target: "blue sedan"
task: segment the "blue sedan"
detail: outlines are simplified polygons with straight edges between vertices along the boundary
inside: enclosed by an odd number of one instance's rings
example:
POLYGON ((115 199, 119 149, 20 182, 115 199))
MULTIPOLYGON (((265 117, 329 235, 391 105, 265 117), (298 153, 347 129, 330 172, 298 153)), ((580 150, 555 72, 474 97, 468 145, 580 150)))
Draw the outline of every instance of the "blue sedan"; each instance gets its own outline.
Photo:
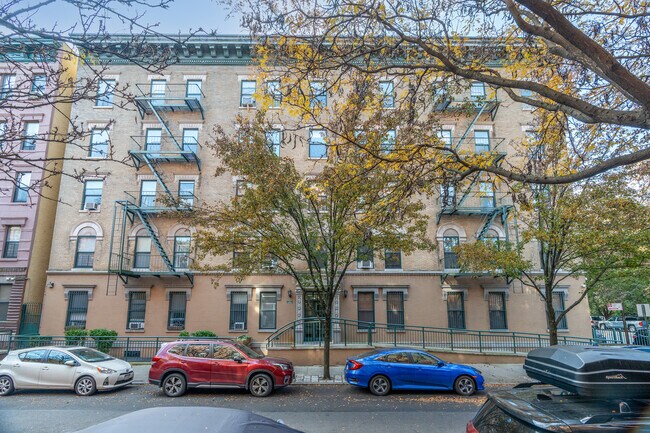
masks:
POLYGON ((484 389, 484 379, 480 371, 469 366, 445 362, 427 352, 413 349, 394 348, 368 352, 348 359, 345 368, 345 377, 347 382, 352 385, 367 388, 374 394, 380 396, 388 394, 391 390, 453 390, 460 395, 467 396, 484 389))

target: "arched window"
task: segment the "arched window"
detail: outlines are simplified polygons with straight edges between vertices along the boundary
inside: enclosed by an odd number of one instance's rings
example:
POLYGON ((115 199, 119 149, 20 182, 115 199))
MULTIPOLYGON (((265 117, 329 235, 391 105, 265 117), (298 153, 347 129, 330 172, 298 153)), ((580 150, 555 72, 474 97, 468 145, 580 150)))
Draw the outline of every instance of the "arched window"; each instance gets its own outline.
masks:
POLYGON ((174 239, 174 254, 173 259, 175 269, 188 269, 190 266, 191 238, 191 232, 187 229, 183 228, 178 230, 175 234, 174 239))
POLYGON ((487 244, 489 241, 489 243, 498 244, 499 240, 499 234, 495 229, 491 228, 485 233, 484 240, 487 244))
POLYGON ((94 257, 97 235, 96 231, 91 227, 85 227, 78 232, 77 237, 75 260, 74 267, 77 268, 93 268, 94 257))
POLYGON ((142 228, 137 232, 135 242, 135 247, 134 262, 133 267, 140 269, 149 269, 151 260, 151 238, 148 234, 144 228, 142 228))
POLYGON ((455 247, 459 246, 460 239, 457 231, 453 229, 449 228, 443 234, 444 267, 446 269, 458 269, 457 255, 455 251, 455 247))

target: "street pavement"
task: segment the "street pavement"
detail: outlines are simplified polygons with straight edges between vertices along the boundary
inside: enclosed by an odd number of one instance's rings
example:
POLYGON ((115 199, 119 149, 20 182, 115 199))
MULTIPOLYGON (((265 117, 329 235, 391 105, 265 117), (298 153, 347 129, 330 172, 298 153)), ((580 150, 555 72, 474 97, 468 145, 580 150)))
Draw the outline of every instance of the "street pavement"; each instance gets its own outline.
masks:
MULTIPOLYGON (((34 432, 61 433, 74 431, 133 411, 150 407, 181 406, 200 406, 234 408, 248 410, 276 420, 280 419, 290 426, 308 433, 369 432, 375 433, 410 432, 445 433, 464 432, 466 423, 472 418, 485 400, 487 394, 483 392, 471 397, 461 397, 449 392, 432 393, 416 392, 395 392, 385 397, 372 396, 368 391, 347 385, 295 385, 277 391, 268 398, 256 398, 242 390, 194 390, 182 397, 173 399, 165 397, 157 386, 142 384, 88 397, 78 397, 71 391, 23 391, 7 397, 0 398, 0 433, 30 433, 34 432)), ((488 390, 503 388, 507 385, 492 385, 488 390)))

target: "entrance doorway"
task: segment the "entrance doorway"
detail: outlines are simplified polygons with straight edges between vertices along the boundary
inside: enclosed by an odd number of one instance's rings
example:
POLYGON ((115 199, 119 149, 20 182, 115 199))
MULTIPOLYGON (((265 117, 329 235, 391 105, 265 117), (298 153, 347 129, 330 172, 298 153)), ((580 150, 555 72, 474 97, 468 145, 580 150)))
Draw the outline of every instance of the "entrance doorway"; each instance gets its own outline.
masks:
POLYGON ((312 291, 313 292, 305 292, 303 309, 305 318, 304 323, 304 342, 322 342, 323 336, 322 324, 321 319, 324 317, 322 305, 319 301, 316 293, 312 291))

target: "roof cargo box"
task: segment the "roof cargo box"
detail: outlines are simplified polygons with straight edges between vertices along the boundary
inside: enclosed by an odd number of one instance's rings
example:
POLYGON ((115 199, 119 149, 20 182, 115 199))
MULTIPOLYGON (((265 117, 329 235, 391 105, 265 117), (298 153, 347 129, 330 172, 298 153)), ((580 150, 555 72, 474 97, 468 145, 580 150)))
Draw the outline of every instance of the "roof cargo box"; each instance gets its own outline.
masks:
POLYGON ((594 397, 619 398, 650 398, 650 353, 632 349, 582 346, 553 346, 545 348, 540 348, 529 352, 524 364, 524 369, 529 377, 583 396, 594 397))

